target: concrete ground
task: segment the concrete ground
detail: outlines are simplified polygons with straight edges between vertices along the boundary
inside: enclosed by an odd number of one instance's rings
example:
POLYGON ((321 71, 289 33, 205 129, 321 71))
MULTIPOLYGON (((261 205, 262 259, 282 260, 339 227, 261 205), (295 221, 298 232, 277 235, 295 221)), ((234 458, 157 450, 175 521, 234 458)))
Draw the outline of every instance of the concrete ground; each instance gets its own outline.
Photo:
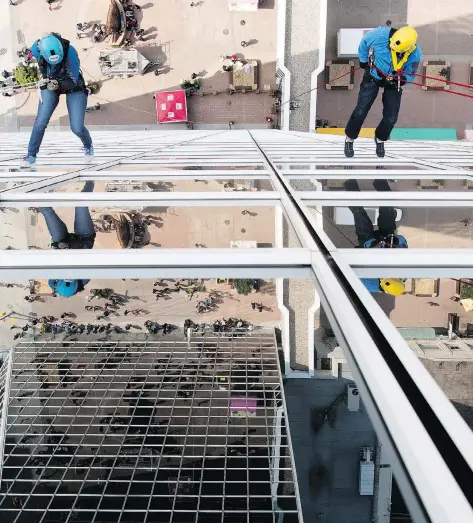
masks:
POLYGON ((70 298, 52 297, 50 289, 45 281, 39 281, 41 301, 37 301, 32 304, 26 302, 23 297, 28 294, 27 281, 17 281, 14 288, 2 288, 2 307, 0 311, 1 316, 12 314, 0 322, 0 349, 10 347, 14 344, 13 337, 19 330, 15 328, 11 330, 12 326, 25 326, 28 317, 50 315, 58 319, 63 312, 71 312, 76 315, 75 322, 105 325, 110 322, 123 328, 128 322, 142 329, 132 329, 130 333, 145 333, 143 323, 147 320, 163 323, 170 323, 182 327, 184 320, 190 318, 197 323, 212 323, 217 319, 236 317, 249 321, 256 326, 271 327, 279 324, 279 314, 275 293, 275 283, 271 280, 264 281, 259 293, 254 292, 248 296, 238 295, 229 284, 219 284, 215 279, 203 281, 206 292, 196 292, 192 298, 183 291, 171 294, 169 299, 162 298, 157 301, 152 291, 155 288, 175 287, 172 280, 165 280, 162 286, 153 287, 153 280, 148 280, 94 279, 87 285, 85 291, 70 298), (87 296, 91 288, 112 288, 117 294, 125 296, 128 301, 107 318, 98 320, 95 318, 103 313, 84 310, 86 305, 103 305, 108 300, 95 298, 88 303, 87 296), (195 311, 197 302, 205 298, 210 290, 220 291, 221 296, 217 301, 215 309, 207 313, 199 314, 195 311), (251 308, 251 302, 262 303, 265 308, 261 313, 251 308), (124 310, 143 309, 137 316, 130 314, 124 316, 124 310))
MULTIPOLYGON (((228 75, 222 71, 221 54, 236 54, 249 59, 256 59, 260 62, 259 85, 275 87, 276 11, 273 1, 269 0, 255 13, 229 11, 227 2, 216 0, 203 0, 192 8, 188 0, 159 0, 143 3, 139 26, 146 30, 146 41, 136 43, 136 47, 147 59, 160 61, 160 75, 149 74, 122 80, 105 78, 101 75, 98 63, 99 50, 107 44, 91 44, 90 38, 76 39, 76 23, 81 22, 105 23, 109 3, 90 0, 78 3, 65 0, 58 0, 49 12, 47 2, 38 1, 32 10, 32 0, 19 0, 19 6, 10 7, 11 24, 4 27, 5 40, 15 56, 17 50, 32 43, 46 31, 58 31, 77 48, 86 80, 104 80, 100 94, 89 98, 89 104, 101 103, 104 110, 87 115, 87 123, 94 125, 150 124, 156 122, 155 104, 152 95, 155 91, 178 88, 181 79, 188 79, 193 71, 203 76, 203 91, 228 88, 228 75), (245 48, 241 47, 241 41, 250 41, 251 45, 245 48), (7 33, 11 28, 13 32, 12 37, 7 33)), ((221 123, 230 121, 265 125, 273 99, 266 94, 233 96, 221 94, 216 96, 192 97, 189 101, 189 118, 198 123, 221 123)), ((36 111, 38 100, 36 92, 29 92, 15 97, 20 127, 32 125, 36 111)), ((66 104, 63 99, 54 113, 51 125, 68 125, 66 104)), ((11 103, 12 99, 1 99, 0 112, 8 111, 2 102, 11 103)), ((1 61, 1 65, 11 69, 11 64, 1 61)))
MULTIPOLYGON (((458 0, 454 2, 415 0, 381 0, 374 3, 368 0, 359 0, 356 4, 349 0, 328 0, 328 6, 326 50, 326 61, 337 57, 337 32, 341 28, 363 27, 368 28, 386 24, 386 20, 392 20, 392 27, 399 27, 408 23, 415 27, 419 35, 419 43, 423 52, 423 60, 450 60, 452 64, 451 80, 469 85, 469 73, 471 58, 471 27, 473 20, 473 8, 469 0, 458 0)), ((403 101, 397 127, 456 127, 458 137, 462 137, 465 126, 471 123, 471 100, 443 92, 423 91, 420 87, 411 86, 403 90, 403 101)), ((362 72, 358 71, 355 74, 355 89, 347 91, 338 91, 322 89, 318 90, 318 117, 330 120, 330 124, 339 127, 344 127, 356 103, 362 72)), ((381 117, 382 105, 379 96, 365 122, 365 127, 376 127, 381 117)), ((468 90, 452 86, 452 91, 457 90, 467 94, 471 94, 468 90)), ((322 74, 318 80, 323 81, 322 74)))

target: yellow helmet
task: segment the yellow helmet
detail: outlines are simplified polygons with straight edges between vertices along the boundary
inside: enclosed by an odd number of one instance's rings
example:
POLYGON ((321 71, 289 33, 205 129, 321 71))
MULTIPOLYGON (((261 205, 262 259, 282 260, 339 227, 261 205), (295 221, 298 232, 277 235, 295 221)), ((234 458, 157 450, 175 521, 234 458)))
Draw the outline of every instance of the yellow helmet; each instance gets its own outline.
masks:
POLYGON ((411 52, 415 49, 418 35, 415 29, 411 26, 405 26, 395 32, 391 38, 389 43, 391 50, 397 53, 411 52))
POLYGON ((398 296, 403 294, 405 290, 405 285, 403 279, 389 278, 380 279, 380 285, 383 291, 388 294, 395 296, 398 296))

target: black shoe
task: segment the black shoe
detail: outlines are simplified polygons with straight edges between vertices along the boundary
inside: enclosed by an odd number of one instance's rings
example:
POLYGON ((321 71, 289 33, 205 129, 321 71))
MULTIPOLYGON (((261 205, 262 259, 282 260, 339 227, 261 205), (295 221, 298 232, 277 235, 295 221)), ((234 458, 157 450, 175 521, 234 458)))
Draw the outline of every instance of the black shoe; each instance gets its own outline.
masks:
POLYGON ((345 143, 344 149, 344 153, 347 158, 351 158, 354 156, 353 141, 346 140, 345 143))
POLYGON ((384 142, 382 141, 378 141, 375 137, 376 151, 376 155, 381 158, 383 158, 385 155, 384 142))

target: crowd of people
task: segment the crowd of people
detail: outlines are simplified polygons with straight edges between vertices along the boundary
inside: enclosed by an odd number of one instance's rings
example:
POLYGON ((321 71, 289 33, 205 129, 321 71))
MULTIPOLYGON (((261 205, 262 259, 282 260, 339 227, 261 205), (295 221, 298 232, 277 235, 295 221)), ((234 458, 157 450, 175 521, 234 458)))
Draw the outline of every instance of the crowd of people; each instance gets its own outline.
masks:
POLYGON ((250 322, 237 318, 231 317, 227 319, 225 317, 221 320, 215 320, 212 324, 202 323, 196 323, 190 319, 186 319, 184 322, 184 331, 188 336, 190 332, 200 332, 203 334, 209 330, 215 332, 238 332, 251 331, 255 328, 250 322))
MULTIPOLYGON (((42 334, 84 335, 123 333, 133 329, 144 330, 149 334, 157 334, 166 335, 177 329, 176 325, 149 320, 140 325, 129 323, 118 325, 109 321, 113 318, 121 316, 123 322, 124 317, 148 315, 150 311, 140 308, 127 308, 129 301, 135 298, 124 294, 119 294, 110 288, 92 288, 86 298, 87 304, 83 306, 86 312, 98 313, 95 317, 96 321, 104 320, 110 323, 79 323, 76 313, 65 311, 60 314, 58 319, 53 316, 44 316, 37 318, 29 316, 26 324, 22 327, 14 325, 10 328, 21 330, 14 335, 15 340, 23 337, 29 332, 35 335, 42 334), (100 300, 100 302, 89 303, 93 300, 100 300)), ((209 312, 217 308, 217 304, 223 296, 221 292, 213 289, 207 292, 202 279, 190 279, 171 280, 161 279, 154 282, 152 292, 157 298, 168 297, 173 293, 184 292, 191 300, 196 292, 204 293, 204 297, 197 301, 196 308, 197 313, 209 312)), ((211 323, 196 323, 189 319, 184 321, 184 333, 189 337, 189 331, 202 333, 209 332, 231 333, 236 336, 253 330, 254 326, 249 322, 240 318, 230 317, 215 320, 211 323)), ((39 299, 43 300, 48 295, 38 294, 36 281, 31 280, 29 285, 20 287, 29 289, 29 295, 25 296, 25 300, 32 301, 39 299)), ((261 311, 266 308, 260 303, 252 302, 251 306, 253 310, 257 309, 261 311)), ((13 287, 19 284, 0 282, 2 286, 13 287)), ((53 297, 58 295, 54 290, 49 296, 53 297)))
MULTIPOLYGON (((51 335, 64 334, 65 336, 74 335, 87 335, 100 334, 109 335, 115 333, 119 334, 134 329, 140 331, 144 330, 142 326, 128 323, 124 327, 110 323, 105 324, 79 323, 68 319, 68 317, 74 318, 77 316, 73 313, 66 312, 61 314, 60 319, 50 315, 43 316, 39 318, 30 318, 23 327, 15 325, 10 326, 11 330, 18 329, 21 331, 14 335, 14 340, 22 338, 29 332, 33 334, 53 334, 51 335), (34 329, 39 329, 36 333, 34 329)), ((164 336, 174 331, 178 327, 168 323, 160 324, 156 322, 147 320, 144 324, 144 328, 148 334, 156 334, 160 333, 164 336)))

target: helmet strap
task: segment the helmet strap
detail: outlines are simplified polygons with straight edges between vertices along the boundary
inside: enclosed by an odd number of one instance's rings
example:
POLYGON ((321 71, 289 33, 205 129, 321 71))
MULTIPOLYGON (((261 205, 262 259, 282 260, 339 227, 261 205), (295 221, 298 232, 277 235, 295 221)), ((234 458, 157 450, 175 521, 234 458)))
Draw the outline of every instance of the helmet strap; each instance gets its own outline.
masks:
POLYGON ((397 53, 393 50, 391 50, 391 53, 393 65, 395 71, 400 71, 402 68, 406 63, 410 55, 414 49, 410 49, 403 54, 402 58, 399 62, 398 60, 397 53))

